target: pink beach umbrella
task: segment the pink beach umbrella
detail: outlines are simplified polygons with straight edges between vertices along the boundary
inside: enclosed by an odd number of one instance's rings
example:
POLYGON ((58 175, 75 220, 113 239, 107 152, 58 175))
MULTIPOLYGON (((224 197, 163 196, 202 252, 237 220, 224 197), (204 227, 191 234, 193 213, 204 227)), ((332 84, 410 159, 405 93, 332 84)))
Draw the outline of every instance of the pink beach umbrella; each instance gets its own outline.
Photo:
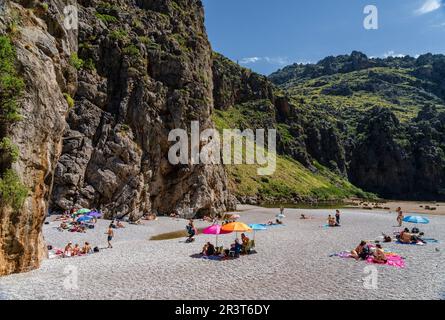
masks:
POLYGON ((218 245, 218 235, 223 234, 227 234, 232 233, 227 231, 222 230, 222 226, 217 224, 215 224, 203 230, 202 233, 208 235, 216 235, 216 248, 218 245))

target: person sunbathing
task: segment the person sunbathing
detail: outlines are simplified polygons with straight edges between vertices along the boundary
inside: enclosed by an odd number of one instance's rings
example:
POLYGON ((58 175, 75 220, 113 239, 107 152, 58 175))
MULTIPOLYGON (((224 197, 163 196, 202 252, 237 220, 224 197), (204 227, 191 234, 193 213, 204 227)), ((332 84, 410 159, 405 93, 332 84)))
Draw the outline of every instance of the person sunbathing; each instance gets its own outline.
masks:
POLYGON ((205 243, 202 249, 201 254, 203 255, 207 255, 207 251, 209 246, 209 243, 205 243))
POLYGON ((83 255, 84 254, 90 254, 92 251, 92 249, 89 243, 87 242, 85 242, 84 246, 83 246, 81 251, 83 255))
POLYGON ((215 251, 215 246, 209 242, 208 241, 206 253, 207 256, 211 256, 215 255, 216 249, 215 251))
POLYGON ((386 256, 382 246, 379 244, 377 244, 376 247, 375 251, 373 253, 373 260, 374 262, 383 264, 387 263, 388 260, 386 256))
POLYGON ((80 248, 78 244, 75 244, 75 245, 72 251, 72 256, 78 256, 80 253, 80 248))
POLYGON ((335 217, 333 217, 330 215, 329 214, 328 221, 328 225, 331 227, 338 227, 339 225, 336 221, 335 217))
POLYGON ((369 253, 367 249, 368 249, 368 245, 366 241, 361 241, 361 242, 355 249, 351 251, 351 257, 357 260, 362 259, 366 259, 369 253))
POLYGON ((402 243, 407 243, 407 244, 411 243, 413 235, 408 231, 410 230, 406 228, 400 233, 399 240, 402 243))
POLYGON ((116 227, 119 228, 125 228, 124 224, 120 221, 118 220, 116 224, 116 227))
POLYGON ((63 257, 71 257, 72 255, 73 248, 72 247, 72 242, 70 242, 65 246, 63 254, 63 257))

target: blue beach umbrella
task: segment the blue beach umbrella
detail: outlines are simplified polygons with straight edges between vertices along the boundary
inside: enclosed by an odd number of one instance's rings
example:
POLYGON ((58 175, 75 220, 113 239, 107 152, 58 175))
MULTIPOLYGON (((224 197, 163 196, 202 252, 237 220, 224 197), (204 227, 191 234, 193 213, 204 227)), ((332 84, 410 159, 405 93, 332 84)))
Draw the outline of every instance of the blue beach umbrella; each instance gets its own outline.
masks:
POLYGON ((267 227, 263 226, 265 225, 259 224, 250 224, 249 226, 253 231, 253 240, 255 240, 255 232, 258 231, 262 231, 267 230, 267 227))
POLYGON ((408 216, 403 219, 404 222, 418 224, 428 224, 431 222, 428 219, 420 216, 408 216))

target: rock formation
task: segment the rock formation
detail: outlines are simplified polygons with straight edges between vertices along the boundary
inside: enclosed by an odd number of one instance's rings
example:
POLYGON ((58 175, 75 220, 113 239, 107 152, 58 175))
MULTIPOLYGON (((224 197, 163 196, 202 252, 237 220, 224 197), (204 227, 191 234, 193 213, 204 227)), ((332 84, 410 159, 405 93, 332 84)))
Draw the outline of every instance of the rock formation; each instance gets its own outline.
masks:
POLYGON ((26 84, 20 102, 21 120, 12 124, 2 124, 1 138, 6 137, 20 149, 16 161, 1 161, 2 176, 6 180, 6 172, 15 172, 27 193, 20 208, 15 208, 2 196, 0 207, 0 275, 25 271, 38 267, 45 253, 41 229, 47 210, 62 210, 74 207, 93 207, 103 211, 108 217, 127 216, 133 220, 150 211, 167 214, 174 210, 189 216, 225 211, 233 206, 226 184, 226 174, 223 166, 185 165, 172 167, 167 158, 169 148, 168 135, 170 130, 180 128, 188 130, 192 121, 199 121, 201 130, 214 127, 210 117, 213 108, 212 53, 205 31, 203 8, 200 0, 107 1, 83 0, 77 1, 51 0, 42 5, 38 0, 7 2, 7 12, 0 17, 0 34, 10 37, 16 52, 18 73, 26 84), (66 28, 66 5, 75 5, 78 9, 79 23, 76 28, 66 28))

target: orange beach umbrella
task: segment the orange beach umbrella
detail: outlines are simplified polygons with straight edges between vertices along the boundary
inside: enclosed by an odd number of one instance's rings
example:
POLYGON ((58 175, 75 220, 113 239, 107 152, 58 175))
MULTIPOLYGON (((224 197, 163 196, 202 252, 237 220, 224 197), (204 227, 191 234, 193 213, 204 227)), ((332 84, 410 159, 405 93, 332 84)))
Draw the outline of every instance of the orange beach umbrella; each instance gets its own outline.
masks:
POLYGON ((235 222, 227 224, 223 226, 222 225, 221 231, 226 232, 249 232, 254 231, 249 226, 241 222, 235 222))

